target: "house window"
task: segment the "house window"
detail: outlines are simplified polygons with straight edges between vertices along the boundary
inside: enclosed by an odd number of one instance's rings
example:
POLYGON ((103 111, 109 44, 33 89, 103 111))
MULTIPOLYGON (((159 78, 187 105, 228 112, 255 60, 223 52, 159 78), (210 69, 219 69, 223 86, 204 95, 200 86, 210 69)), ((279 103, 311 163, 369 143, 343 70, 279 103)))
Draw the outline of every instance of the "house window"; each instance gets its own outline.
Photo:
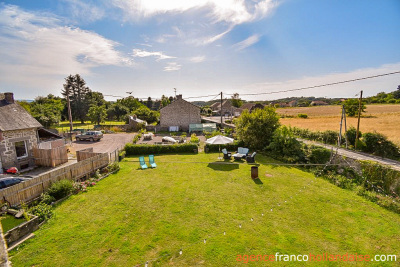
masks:
POLYGON ((29 156, 28 155, 27 150, 26 141, 18 141, 20 142, 15 142, 15 147, 17 158, 17 159, 25 157, 29 156))

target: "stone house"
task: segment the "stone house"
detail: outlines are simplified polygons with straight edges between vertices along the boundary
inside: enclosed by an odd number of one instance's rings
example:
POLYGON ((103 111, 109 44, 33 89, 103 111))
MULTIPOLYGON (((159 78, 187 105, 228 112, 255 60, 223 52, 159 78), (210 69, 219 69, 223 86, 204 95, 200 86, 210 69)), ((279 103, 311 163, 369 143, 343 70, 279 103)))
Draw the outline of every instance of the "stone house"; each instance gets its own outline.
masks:
POLYGON ((246 103, 244 104, 240 107, 242 110, 247 109, 250 113, 256 109, 263 109, 264 107, 265 106, 259 103, 246 103))
POLYGON ((179 127, 182 131, 189 131, 189 124, 197 124, 201 123, 200 107, 197 106, 187 101, 182 99, 182 95, 177 95, 175 100, 168 105, 164 107, 160 110, 160 126, 161 130, 168 130, 170 127, 175 126, 179 127))
POLYGON ((128 127, 129 130, 137 131, 148 125, 146 121, 139 119, 138 119, 136 115, 131 115, 133 116, 129 116, 129 120, 128 127))
MULTIPOLYGON (((241 113, 243 109, 239 108, 236 107, 232 105, 232 101, 229 99, 227 99, 222 102, 222 115, 225 116, 239 116, 241 113)), ((212 105, 211 106, 211 107, 213 111, 213 115, 217 115, 220 116, 221 114, 221 103, 219 102, 217 102, 212 105)))
POLYGON ((13 93, 0 94, 0 170, 6 169, 10 167, 16 167, 19 169, 35 166, 35 162, 33 156, 33 147, 37 145, 39 140, 38 131, 39 128, 44 127, 35 119, 21 106, 14 102, 14 98, 13 93))

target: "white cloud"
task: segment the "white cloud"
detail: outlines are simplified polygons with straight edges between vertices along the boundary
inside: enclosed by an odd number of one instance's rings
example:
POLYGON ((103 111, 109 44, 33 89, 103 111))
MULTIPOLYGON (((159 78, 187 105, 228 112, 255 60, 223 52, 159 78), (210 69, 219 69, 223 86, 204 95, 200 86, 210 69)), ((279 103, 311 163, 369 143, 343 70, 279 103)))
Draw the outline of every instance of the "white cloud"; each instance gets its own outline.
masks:
POLYGON ((62 22, 58 19, 47 14, 46 15, 26 12, 15 6, 7 5, 0 9, 0 49, 0 60, 2 63, 0 66, 1 80, 11 83, 29 85, 36 82, 40 84, 47 79, 51 80, 55 76, 65 76, 76 73, 85 74, 90 73, 90 69, 94 67, 108 65, 128 65, 134 63, 130 59, 123 56, 116 48, 119 44, 93 32, 81 30, 82 29, 62 26, 62 22))
POLYGON ((235 25, 247 22, 266 16, 273 8, 277 6, 277 1, 271 0, 263 0, 257 3, 252 0, 171 0, 167 1, 163 0, 113 0, 112 3, 119 8, 126 14, 127 18, 133 20, 142 17, 148 17, 168 13, 181 13, 195 9, 206 9, 209 11, 208 15, 216 22, 223 21, 235 25))
POLYGON ((105 15, 105 10, 97 4, 97 5, 87 0, 83 1, 79 0, 64 0, 62 1, 67 3, 67 7, 66 8, 68 11, 69 17, 73 17, 72 18, 80 21, 91 22, 96 21, 104 17, 105 15))
POLYGON ((164 71, 170 72, 171 71, 176 71, 181 69, 181 65, 177 64, 179 63, 173 62, 171 62, 167 64, 168 65, 164 67, 164 71))
POLYGON ((244 49, 258 42, 260 38, 259 35, 255 34, 240 42, 235 44, 234 46, 237 51, 243 50, 244 49))
POLYGON ((177 58, 175 57, 169 56, 164 54, 161 52, 149 52, 144 50, 138 49, 133 49, 133 57, 141 57, 139 58, 146 57, 156 57, 158 61, 159 60, 170 59, 177 58))
MULTIPOLYGON (((279 93, 267 94, 256 96, 244 96, 244 99, 273 99, 296 96, 343 97, 352 97, 361 90, 364 90, 364 96, 370 96, 382 91, 390 92, 395 90, 399 83, 399 78, 400 74, 394 74, 396 75, 386 76, 347 83, 329 86, 296 91, 292 91, 285 93, 279 93)), ((359 69, 347 72, 337 73, 332 73, 318 76, 308 77, 280 82, 270 82, 251 84, 237 91, 242 94, 251 93, 268 93, 280 91, 333 83, 367 77, 391 72, 400 71, 400 61, 399 63, 383 65, 376 68, 367 68, 359 69)))
POLYGON ((189 60, 194 63, 200 63, 204 61, 205 61, 205 56, 194 56, 196 57, 191 57, 189 60))

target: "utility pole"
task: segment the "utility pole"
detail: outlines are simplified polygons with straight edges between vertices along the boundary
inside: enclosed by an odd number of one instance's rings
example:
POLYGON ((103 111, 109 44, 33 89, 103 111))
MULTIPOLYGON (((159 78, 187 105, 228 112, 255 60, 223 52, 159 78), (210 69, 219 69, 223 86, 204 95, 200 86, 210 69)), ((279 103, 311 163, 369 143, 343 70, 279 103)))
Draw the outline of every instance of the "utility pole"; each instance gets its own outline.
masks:
POLYGON ((220 115, 221 129, 222 131, 223 125, 223 111, 222 106, 223 98, 223 94, 221 91, 220 95, 221 93, 220 106, 220 115))
POLYGON ((347 128, 346 115, 344 105, 342 107, 342 114, 341 118, 340 127, 338 143, 338 147, 340 147, 342 143, 342 130, 343 120, 344 122, 344 128, 345 138, 346 148, 348 147, 347 132, 347 128))
POLYGON ((357 143, 359 139, 359 132, 360 120, 362 105, 362 96, 363 92, 362 89, 360 93, 359 104, 358 117, 357 130, 356 134, 355 149, 357 149, 357 143))
POLYGON ((176 93, 177 89, 175 88, 174 87, 175 97, 176 99, 176 93))

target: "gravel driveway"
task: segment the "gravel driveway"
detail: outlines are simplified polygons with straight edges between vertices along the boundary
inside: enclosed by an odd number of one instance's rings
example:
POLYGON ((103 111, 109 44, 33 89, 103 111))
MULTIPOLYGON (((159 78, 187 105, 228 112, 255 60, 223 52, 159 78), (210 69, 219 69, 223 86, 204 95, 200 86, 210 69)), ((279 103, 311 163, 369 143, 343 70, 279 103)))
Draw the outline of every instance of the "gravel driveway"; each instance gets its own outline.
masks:
POLYGON ((108 152, 108 153, 112 152, 118 148, 123 148, 126 143, 132 142, 133 139, 135 135, 135 133, 116 133, 112 134, 104 134, 102 139, 101 140, 97 142, 83 141, 73 141, 72 144, 72 148, 76 151, 81 150, 87 148, 93 147, 94 151, 99 153, 104 152, 108 152))

